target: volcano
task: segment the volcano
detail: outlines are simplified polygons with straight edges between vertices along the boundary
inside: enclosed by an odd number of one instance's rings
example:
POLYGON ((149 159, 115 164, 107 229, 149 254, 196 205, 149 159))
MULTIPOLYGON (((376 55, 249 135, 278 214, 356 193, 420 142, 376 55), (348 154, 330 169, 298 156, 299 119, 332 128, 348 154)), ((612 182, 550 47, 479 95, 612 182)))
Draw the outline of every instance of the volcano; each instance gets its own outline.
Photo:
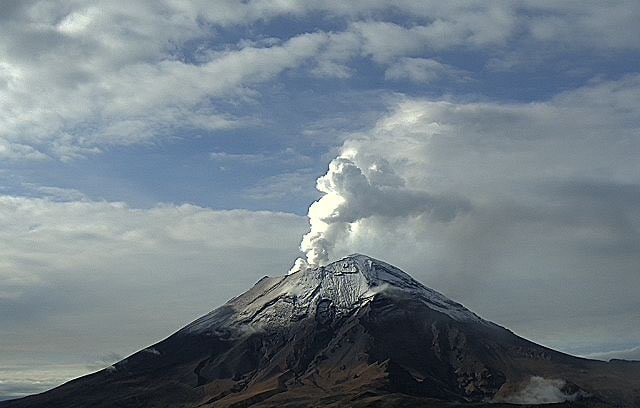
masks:
POLYGON ((426 287, 399 269, 379 260, 356 254, 322 267, 308 268, 285 276, 261 278, 251 289, 160 342, 136 353, 108 368, 72 381, 47 392, 0 404, 1 408, 44 407, 329 407, 499 407, 519 404, 582 407, 640 407, 640 363, 617 360, 602 362, 567 355, 531 342, 498 325, 483 319, 461 305, 426 287))

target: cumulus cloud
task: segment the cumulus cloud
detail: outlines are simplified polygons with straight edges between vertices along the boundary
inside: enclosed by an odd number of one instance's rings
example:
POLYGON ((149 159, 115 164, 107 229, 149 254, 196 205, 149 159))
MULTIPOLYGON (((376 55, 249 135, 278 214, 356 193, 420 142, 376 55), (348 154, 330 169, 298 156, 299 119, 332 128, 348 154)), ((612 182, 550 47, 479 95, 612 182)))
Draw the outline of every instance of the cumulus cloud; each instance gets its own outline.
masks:
MULTIPOLYGON (((41 158, 47 155, 64 159, 70 159, 100 152, 101 148, 112 145, 130 145, 165 136, 178 129, 192 128, 208 130, 223 129, 238 126, 238 118, 219 112, 208 102, 208 98, 221 98, 241 95, 245 87, 267 80, 288 69, 293 68, 314 55, 319 46, 325 40, 324 33, 299 35, 279 44, 265 47, 250 47, 213 53, 197 64, 169 57, 166 50, 157 49, 153 55, 147 55, 140 50, 131 50, 130 60, 120 62, 111 59, 97 62, 90 59, 107 58, 111 53, 110 44, 98 43, 90 50, 70 39, 59 38, 60 47, 70 42, 69 47, 89 60, 68 67, 69 58, 63 54, 43 51, 40 63, 31 65, 18 61, 19 56, 8 53, 8 58, 21 73, 19 80, 6 90, 1 107, 0 121, 2 125, 0 155, 9 158, 41 158), (38 89, 49 89, 45 94, 38 89)), ((92 31, 87 41, 103 42, 108 41, 92 31)), ((118 38, 115 46, 126 45, 127 38, 118 38)), ((139 47, 144 41, 129 41, 139 47)), ((243 125, 252 124, 252 120, 243 119, 243 125)))
POLYGON ((562 48, 611 47, 622 50, 637 49, 637 17, 640 12, 635 2, 622 2, 614 6, 528 2, 491 4, 480 2, 421 2, 409 0, 393 3, 377 1, 338 3, 333 1, 273 3, 255 0, 240 4, 223 0, 212 2, 138 1, 135 6, 123 1, 56 1, 9 2, 3 9, 0 27, 0 89, 3 95, 0 105, 0 159, 22 160, 52 158, 70 160, 99 153, 112 146, 143 143, 169 137, 186 130, 211 131, 255 124, 256 120, 220 106, 222 102, 252 100, 257 94, 252 88, 287 71, 298 69, 313 76, 345 79, 354 75, 353 61, 365 57, 383 65, 388 79, 406 78, 423 83, 433 80, 434 72, 444 73, 443 66, 433 64, 437 53, 450 50, 489 49, 495 58, 514 58, 503 54, 506 46, 515 44, 526 54, 550 43, 560 43, 562 48), (284 38, 260 37, 245 28, 253 22, 306 17, 314 15, 329 15, 345 29, 341 32, 319 24, 284 38), (236 30, 239 39, 231 42, 217 31, 236 30), (386 22, 383 17, 389 9, 401 18, 386 22))

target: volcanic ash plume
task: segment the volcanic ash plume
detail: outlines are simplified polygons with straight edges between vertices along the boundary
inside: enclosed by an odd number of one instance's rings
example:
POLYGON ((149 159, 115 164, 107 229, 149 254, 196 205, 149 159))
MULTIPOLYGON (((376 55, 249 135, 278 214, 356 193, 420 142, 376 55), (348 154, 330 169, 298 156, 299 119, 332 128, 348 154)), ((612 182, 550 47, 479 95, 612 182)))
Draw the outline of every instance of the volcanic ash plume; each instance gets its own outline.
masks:
POLYGON ((451 196, 434 195, 424 191, 407 188, 403 179, 397 175, 388 162, 382 158, 368 157, 353 150, 347 150, 332 161, 326 174, 318 179, 316 188, 324 194, 320 199, 312 204, 309 209, 310 231, 303 237, 300 248, 306 255, 306 259, 298 258, 290 272, 294 272, 306 267, 312 267, 327 264, 330 259, 330 253, 334 248, 338 239, 351 231, 351 225, 369 217, 378 217, 393 218, 424 214, 436 221, 447 222, 455 218, 458 213, 468 210, 469 206, 467 201, 451 196))

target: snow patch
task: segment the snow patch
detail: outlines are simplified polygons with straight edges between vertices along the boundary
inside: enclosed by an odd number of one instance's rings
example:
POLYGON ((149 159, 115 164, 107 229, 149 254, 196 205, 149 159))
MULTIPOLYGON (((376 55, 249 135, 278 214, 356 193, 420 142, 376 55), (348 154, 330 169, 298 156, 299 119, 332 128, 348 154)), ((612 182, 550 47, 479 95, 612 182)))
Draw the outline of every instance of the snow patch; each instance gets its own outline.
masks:
POLYGON ((233 299, 223 306, 197 320, 182 330, 193 333, 227 333, 231 336, 240 336, 249 332, 290 325, 294 321, 315 316, 315 311, 319 302, 329 300, 338 313, 347 313, 365 305, 377 294, 384 292, 400 296, 408 296, 423 303, 428 307, 459 321, 474 321, 486 325, 490 324, 459 304, 447 298, 443 295, 421 284, 399 269, 384 262, 359 254, 354 254, 327 265, 312 267, 302 260, 296 263, 287 276, 264 279, 247 292, 233 299))

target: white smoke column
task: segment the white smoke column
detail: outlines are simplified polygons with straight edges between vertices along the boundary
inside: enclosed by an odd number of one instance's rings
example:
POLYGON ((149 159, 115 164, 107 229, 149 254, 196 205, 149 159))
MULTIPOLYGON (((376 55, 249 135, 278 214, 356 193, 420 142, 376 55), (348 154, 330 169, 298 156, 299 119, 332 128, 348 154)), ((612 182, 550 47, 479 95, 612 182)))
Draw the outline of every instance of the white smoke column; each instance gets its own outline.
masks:
POLYGON ((298 259, 291 270, 291 273, 307 267, 321 266, 329 262, 331 253, 338 239, 350 230, 351 225, 357 221, 371 217, 405 217, 413 215, 424 214, 437 221, 446 222, 450 221, 461 211, 467 210, 469 206, 467 201, 451 196, 434 195, 424 191, 407 188, 403 179, 396 174, 387 161, 382 158, 365 156, 354 149, 348 149, 330 162, 328 172, 318 179, 316 187, 324 195, 310 206, 308 213, 310 224, 310 231, 303 237, 300 248, 306 255, 306 260, 298 259))
POLYGON ((508 395, 501 396, 495 399, 494 402, 503 402, 515 404, 545 404, 558 403, 566 401, 574 401, 584 395, 582 391, 577 391, 570 394, 567 393, 567 384, 564 380, 558 379, 549 379, 538 376, 533 376, 518 390, 508 395))

